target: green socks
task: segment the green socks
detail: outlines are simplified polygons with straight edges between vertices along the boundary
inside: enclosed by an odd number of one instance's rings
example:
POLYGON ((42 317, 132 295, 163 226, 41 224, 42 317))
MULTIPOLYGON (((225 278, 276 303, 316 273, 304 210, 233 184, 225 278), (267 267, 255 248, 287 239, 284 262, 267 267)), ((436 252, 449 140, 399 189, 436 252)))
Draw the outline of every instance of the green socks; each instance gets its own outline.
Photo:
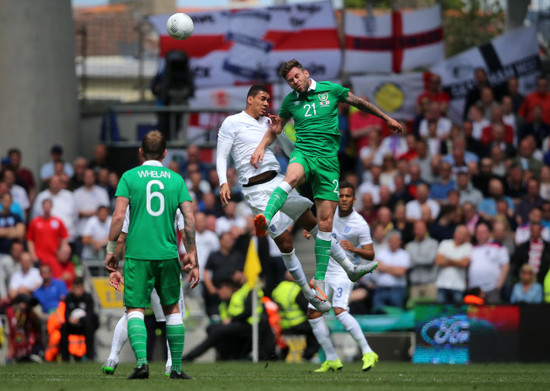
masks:
POLYGON ((148 363, 147 358, 147 333, 145 325, 144 320, 143 314, 139 312, 131 312, 128 316, 128 337, 132 348, 135 354, 137 362, 137 367, 148 363))
POLYGON ((172 357, 172 362, 171 371, 182 372, 182 354, 184 349, 185 333, 185 328, 182 319, 182 313, 174 313, 166 316, 166 334, 172 357))
POLYGON ((330 258, 331 242, 332 237, 330 232, 319 231, 315 240, 316 271, 314 278, 320 280, 325 280, 325 275, 327 270, 328 264, 330 258))
MULTIPOLYGON (((290 190, 288 192, 283 189, 280 185, 275 189, 271 195, 266 208, 264 215, 268 223, 270 222, 272 218, 279 210, 285 202, 291 189, 289 185, 290 190)), ((286 185, 286 182, 281 183, 286 185)))

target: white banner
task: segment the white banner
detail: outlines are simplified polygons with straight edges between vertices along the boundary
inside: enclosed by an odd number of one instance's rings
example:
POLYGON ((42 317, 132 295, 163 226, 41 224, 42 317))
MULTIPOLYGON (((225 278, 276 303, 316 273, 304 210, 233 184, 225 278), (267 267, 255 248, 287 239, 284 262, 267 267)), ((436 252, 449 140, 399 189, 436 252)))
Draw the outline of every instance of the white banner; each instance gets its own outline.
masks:
POLYGON ((207 12, 189 13, 195 24, 194 34, 186 40, 180 41, 171 38, 166 32, 166 21, 170 15, 155 15, 149 19, 161 36, 160 41, 161 57, 171 50, 183 50, 191 57, 191 67, 194 72, 196 87, 208 87, 227 86, 255 81, 262 83, 280 81, 277 71, 281 63, 296 57, 313 76, 321 80, 338 77, 341 64, 341 49, 333 10, 330 0, 301 4, 293 4, 262 8, 225 10, 207 12))
POLYGON ((416 73, 368 76, 359 76, 351 77, 351 81, 355 95, 366 98, 375 104, 392 117, 399 120, 413 120, 415 113, 415 108, 416 98, 420 92, 424 90, 423 75, 422 71, 416 73))
POLYGON ((536 77, 540 74, 540 61, 538 53, 539 49, 535 26, 515 30, 495 38, 486 44, 468 50, 441 62, 431 68, 431 71, 441 76, 443 88, 450 94, 452 100, 447 113, 450 119, 457 124, 461 122, 464 109, 465 99, 470 89, 475 85, 474 70, 480 67, 487 70, 491 87, 496 87, 507 82, 509 78, 514 76, 518 78, 521 92, 525 94, 534 90, 536 77))
POLYGON ((375 17, 371 16, 362 17, 347 11, 345 15, 345 47, 344 68, 347 73, 359 73, 372 72, 381 73, 400 72, 419 67, 431 66, 444 58, 444 48, 441 10, 441 6, 437 5, 426 9, 408 12, 395 11, 391 13, 375 17))

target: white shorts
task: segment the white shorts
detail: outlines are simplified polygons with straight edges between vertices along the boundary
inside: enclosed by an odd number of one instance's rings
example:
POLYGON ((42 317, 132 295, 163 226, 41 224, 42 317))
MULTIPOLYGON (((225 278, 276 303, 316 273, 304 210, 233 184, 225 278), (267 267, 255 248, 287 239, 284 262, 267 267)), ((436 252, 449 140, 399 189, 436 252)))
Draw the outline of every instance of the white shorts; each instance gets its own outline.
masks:
MULTIPOLYGON (((290 226, 306 211, 311 208, 313 204, 310 200, 302 196, 294 189, 288 195, 287 199, 279 211, 272 218, 268 231, 271 237, 275 238, 280 235, 290 226)), ((275 189, 284 179, 283 175, 279 174, 269 182, 248 187, 243 187, 242 191, 245 201, 254 213, 254 215, 263 214, 271 195, 275 189)))
MULTIPOLYGON (((330 302, 333 308, 336 307, 341 308, 348 312, 349 309, 349 298, 354 285, 354 283, 350 281, 346 274, 331 274, 327 273, 325 279, 325 293, 329 302, 330 302)), ((307 308, 315 309, 310 303, 307 308)))
MULTIPOLYGON (((151 305, 155 318, 157 322, 165 322, 166 320, 160 300, 155 288, 153 288, 151 294, 151 305)), ((183 288, 180 284, 180 297, 178 303, 182 317, 186 316, 185 315, 185 307, 183 295, 183 288)))

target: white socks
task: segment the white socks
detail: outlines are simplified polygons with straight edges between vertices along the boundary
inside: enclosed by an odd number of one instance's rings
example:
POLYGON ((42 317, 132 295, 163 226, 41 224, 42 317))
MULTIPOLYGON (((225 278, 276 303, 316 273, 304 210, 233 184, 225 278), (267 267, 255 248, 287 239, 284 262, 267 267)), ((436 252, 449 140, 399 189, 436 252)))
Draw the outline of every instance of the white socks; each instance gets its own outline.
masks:
MULTIPOLYGON (((126 313, 124 313, 117 323, 114 330, 112 344, 110 354, 108 358, 110 360, 112 360, 118 363, 120 358, 120 353, 122 349, 128 340, 128 335, 127 326, 128 318, 126 313)), ((166 317, 167 325, 169 317, 171 322, 177 322, 169 324, 178 324, 178 317, 180 322, 182 322, 181 314, 172 314, 177 316, 171 318, 171 314, 166 317)), ((171 359, 171 353, 167 340, 167 358, 166 367, 171 367, 172 360, 171 359)), ((136 313, 140 312, 133 312, 136 313)))
MULTIPOLYGON (((354 264, 350 261, 345 252, 340 245, 335 239, 331 237, 331 251, 330 255, 347 273, 353 272, 355 268, 354 264)), ((318 224, 309 232, 313 238, 317 237, 319 231, 318 224)))
POLYGON ((329 330, 323 317, 312 319, 307 319, 312 328, 314 334, 317 340, 324 351, 326 356, 326 360, 333 361, 339 358, 336 353, 332 342, 330 336, 329 330))
POLYGON ((287 269, 290 273, 294 279, 295 283, 300 287, 305 296, 308 301, 315 296, 314 295, 310 287, 304 272, 301 264, 295 253, 295 249, 293 249, 291 253, 281 253, 282 258, 285 265, 287 269))
POLYGON ((114 330, 111 351, 108 359, 116 362, 118 364, 120 353, 124 345, 128 341, 127 320, 127 315, 128 314, 124 313, 117 323, 114 330))
POLYGON ((291 186, 288 182, 284 181, 282 181, 279 185, 280 188, 288 194, 292 191, 292 187, 291 186))
POLYGON ((340 322, 346 329, 353 338, 361 348, 362 354, 370 353, 372 350, 369 345, 364 334, 361 329, 360 325, 357 321, 350 313, 346 311, 341 313, 337 317, 340 322))

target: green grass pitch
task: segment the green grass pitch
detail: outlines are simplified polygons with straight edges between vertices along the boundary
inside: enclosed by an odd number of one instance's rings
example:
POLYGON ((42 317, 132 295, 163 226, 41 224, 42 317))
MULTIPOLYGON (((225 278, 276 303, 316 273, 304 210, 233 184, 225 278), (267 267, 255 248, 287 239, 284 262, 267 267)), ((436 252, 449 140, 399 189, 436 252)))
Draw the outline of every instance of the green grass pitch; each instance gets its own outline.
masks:
POLYGON ((98 391, 114 390, 121 391, 129 390, 133 391, 174 390, 190 389, 199 391, 216 390, 236 390, 243 391, 266 390, 289 391, 320 390, 374 390, 378 391, 393 390, 496 390, 500 391, 517 390, 550 390, 550 364, 478 364, 454 366, 416 365, 408 363, 380 362, 371 372, 361 372, 359 363, 345 363, 342 372, 318 374, 312 371, 319 366, 312 364, 290 364, 275 362, 253 364, 248 362, 200 364, 186 364, 183 369, 194 379, 185 381, 169 379, 163 375, 164 363, 151 363, 149 380, 126 380, 133 368, 133 364, 121 364, 113 376, 102 375, 100 363, 50 364, 20 364, 0 367, 0 390, 79 391, 93 390, 98 391))

